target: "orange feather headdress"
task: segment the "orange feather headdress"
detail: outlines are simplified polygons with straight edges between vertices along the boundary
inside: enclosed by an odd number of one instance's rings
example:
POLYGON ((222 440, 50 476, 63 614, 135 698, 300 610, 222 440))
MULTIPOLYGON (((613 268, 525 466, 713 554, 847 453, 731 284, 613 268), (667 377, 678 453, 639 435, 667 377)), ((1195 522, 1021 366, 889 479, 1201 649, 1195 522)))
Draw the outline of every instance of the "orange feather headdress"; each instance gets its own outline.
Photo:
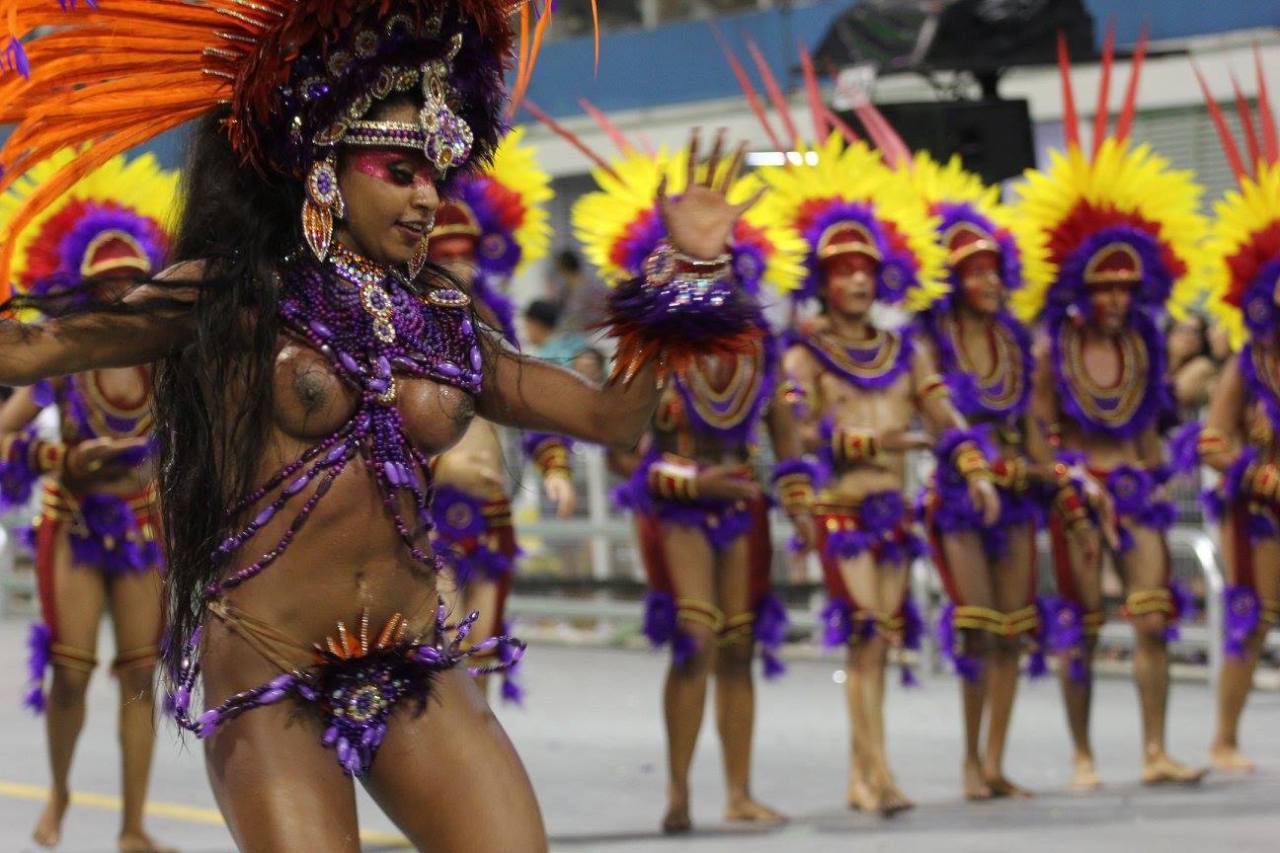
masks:
MULTIPOLYGON (((0 123, 18 124, 0 152, 0 192, 62 147, 90 144, 82 155, 52 176, 7 225, 10 233, 18 232, 46 205, 111 157, 224 104, 230 110, 227 132, 235 150, 255 169, 303 178, 377 99, 420 82, 428 101, 437 97, 447 143, 464 142, 472 164, 486 164, 501 135, 504 73, 510 61, 515 34, 513 15, 518 11, 521 40, 513 95, 523 95, 548 18, 550 6, 533 27, 530 0, 101 0, 59 0, 0 0, 0 25, 9 27, 0 56, 0 123)), ((7 287, 11 257, 10 242, 0 235, 0 287, 7 287)), ((436 161, 460 166, 450 151, 436 161)), ((435 132, 429 116, 422 123, 426 137, 435 132)))

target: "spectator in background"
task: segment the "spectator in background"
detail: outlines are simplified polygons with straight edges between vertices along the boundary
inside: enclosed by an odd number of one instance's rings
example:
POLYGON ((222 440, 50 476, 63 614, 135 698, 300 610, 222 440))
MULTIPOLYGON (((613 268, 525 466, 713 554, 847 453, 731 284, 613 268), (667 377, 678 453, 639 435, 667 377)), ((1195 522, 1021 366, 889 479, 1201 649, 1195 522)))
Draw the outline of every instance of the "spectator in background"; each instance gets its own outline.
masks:
POLYGON ((559 329, 564 332, 585 333, 603 320, 604 288, 588 275, 580 255, 575 250, 565 249, 555 255, 553 270, 553 278, 550 284, 550 297, 559 310, 560 318, 559 329))
POLYGON ((531 354, 567 367, 571 366, 576 356, 587 348, 587 340, 582 334, 561 328, 561 311, 555 303, 548 300, 535 300, 528 305, 523 313, 524 327, 524 340, 531 354))
POLYGON ((1210 386, 1219 373, 1223 361, 1215 356, 1207 321, 1202 315, 1192 313, 1182 320, 1171 322, 1167 338, 1168 360, 1168 375, 1179 409, 1186 411, 1194 418, 1194 412, 1207 405, 1210 386))

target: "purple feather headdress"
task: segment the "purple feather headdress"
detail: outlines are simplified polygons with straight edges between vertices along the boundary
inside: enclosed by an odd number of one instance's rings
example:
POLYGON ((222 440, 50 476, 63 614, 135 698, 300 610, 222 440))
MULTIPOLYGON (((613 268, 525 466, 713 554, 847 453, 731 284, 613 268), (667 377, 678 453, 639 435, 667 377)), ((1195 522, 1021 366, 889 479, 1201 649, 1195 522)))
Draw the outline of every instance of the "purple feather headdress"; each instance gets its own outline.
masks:
POLYGON ((830 205, 811 220, 801 233, 809 248, 806 258, 807 273, 801 287, 791 293, 793 300, 802 301, 819 295, 824 275, 818 249, 823 235, 832 227, 844 222, 857 223, 869 233, 880 256, 876 277, 875 299, 884 303, 895 304, 901 301, 909 290, 919 284, 919 271, 916 259, 903 243, 891 237, 883 220, 876 216, 873 205, 866 203, 838 202, 830 205))

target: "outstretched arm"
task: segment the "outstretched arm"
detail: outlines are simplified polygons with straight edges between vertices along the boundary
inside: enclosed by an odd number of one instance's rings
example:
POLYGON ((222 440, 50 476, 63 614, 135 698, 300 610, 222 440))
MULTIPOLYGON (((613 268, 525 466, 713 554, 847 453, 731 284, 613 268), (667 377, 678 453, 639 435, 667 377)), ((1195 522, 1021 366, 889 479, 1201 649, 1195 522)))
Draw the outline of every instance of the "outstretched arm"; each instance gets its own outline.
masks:
MULTIPOLYGON (((163 300, 163 307, 144 313, 86 313, 29 325, 13 320, 0 320, 0 384, 14 386, 29 385, 41 379, 96 369, 141 365, 157 361, 190 339, 193 333, 193 317, 189 306, 195 303, 195 291, 181 288, 164 289, 153 286, 136 288, 124 302, 141 306, 150 301, 163 300)), ((158 280, 189 280, 200 273, 199 264, 187 263, 173 267, 158 276, 158 280)))
POLYGON ((618 379, 600 386, 567 369, 506 349, 500 349, 488 361, 484 390, 478 401, 478 413, 487 420, 521 429, 565 434, 577 439, 621 450, 634 448, 652 417, 658 398, 654 368, 646 365, 628 384, 618 379))

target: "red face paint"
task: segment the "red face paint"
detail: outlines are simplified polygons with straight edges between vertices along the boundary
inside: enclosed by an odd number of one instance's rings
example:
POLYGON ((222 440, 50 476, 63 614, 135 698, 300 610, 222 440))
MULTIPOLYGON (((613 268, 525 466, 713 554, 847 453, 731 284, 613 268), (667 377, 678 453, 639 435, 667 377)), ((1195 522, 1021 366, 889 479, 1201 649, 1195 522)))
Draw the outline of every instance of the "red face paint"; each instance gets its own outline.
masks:
POLYGON ((349 154, 349 164, 353 170, 383 182, 402 187, 414 187, 422 185, 434 185, 434 172, 422 154, 398 149, 362 149, 349 154))

